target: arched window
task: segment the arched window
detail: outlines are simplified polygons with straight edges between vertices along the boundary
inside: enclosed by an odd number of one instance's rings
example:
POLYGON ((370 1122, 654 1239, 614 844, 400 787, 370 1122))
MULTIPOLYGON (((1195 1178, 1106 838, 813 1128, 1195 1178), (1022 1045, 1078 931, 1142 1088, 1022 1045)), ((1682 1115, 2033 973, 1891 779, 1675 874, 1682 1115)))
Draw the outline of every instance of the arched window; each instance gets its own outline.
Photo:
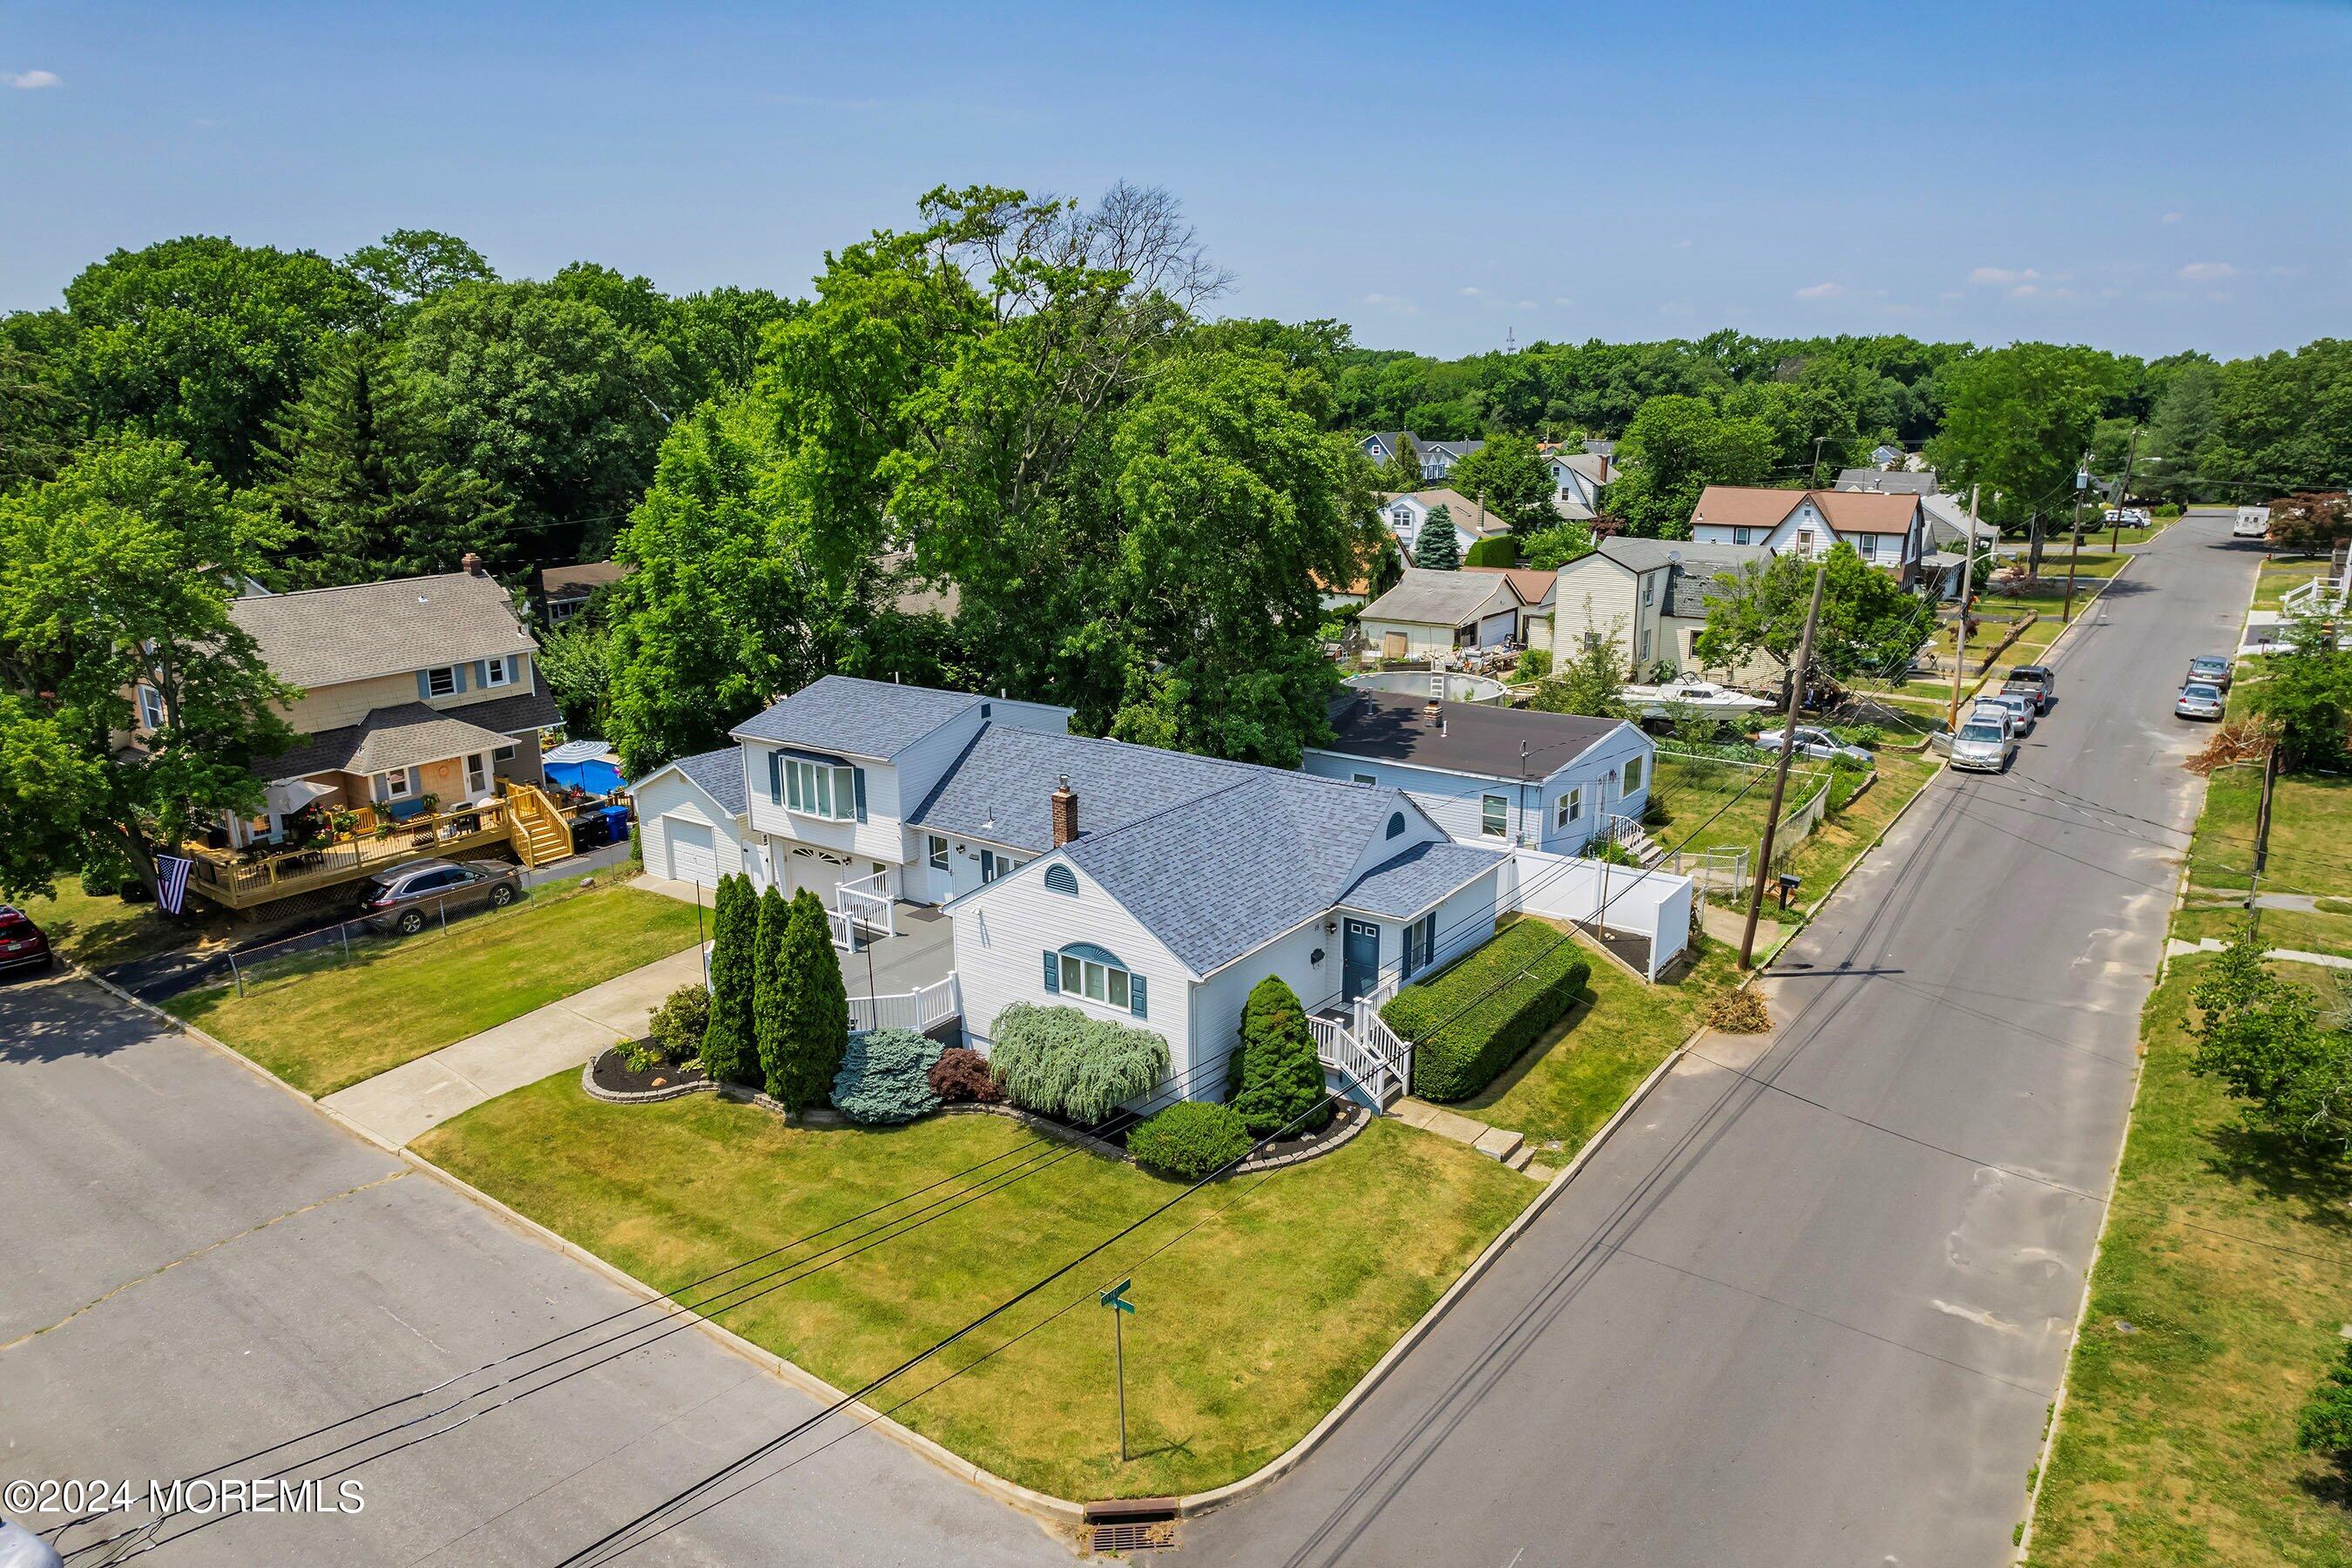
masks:
POLYGON ((1386 826, 1384 837, 1392 839, 1405 832, 1406 821, 1402 812, 1392 814, 1386 826))
POLYGON ((1079 888, 1074 873, 1068 866, 1058 863, 1048 868, 1043 876, 1044 886, 1050 890, 1074 897, 1078 895, 1079 888))
POLYGON ((1116 955, 1094 944, 1080 942, 1045 954, 1045 977, 1046 992, 1104 1005, 1140 1018, 1148 1016, 1146 977, 1131 973, 1116 955))

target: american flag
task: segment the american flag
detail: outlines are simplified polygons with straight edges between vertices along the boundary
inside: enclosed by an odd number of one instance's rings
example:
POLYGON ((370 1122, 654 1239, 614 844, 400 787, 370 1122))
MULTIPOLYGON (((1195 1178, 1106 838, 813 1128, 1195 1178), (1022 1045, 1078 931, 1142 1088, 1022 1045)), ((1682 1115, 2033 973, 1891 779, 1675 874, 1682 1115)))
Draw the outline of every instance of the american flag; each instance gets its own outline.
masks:
POLYGON ((158 887, 158 904, 166 912, 175 914, 182 912, 192 858, 184 857, 159 855, 155 858, 158 887))

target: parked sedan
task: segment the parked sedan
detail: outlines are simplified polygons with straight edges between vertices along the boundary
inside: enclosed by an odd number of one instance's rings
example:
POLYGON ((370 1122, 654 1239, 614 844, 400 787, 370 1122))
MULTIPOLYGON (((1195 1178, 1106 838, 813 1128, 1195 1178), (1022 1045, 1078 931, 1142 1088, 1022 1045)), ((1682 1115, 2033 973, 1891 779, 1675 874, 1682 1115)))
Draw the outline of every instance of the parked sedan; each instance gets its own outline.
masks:
POLYGON ((1984 693, 1977 699, 1979 704, 1996 703, 2008 708, 2016 715, 2015 731, 2021 734, 2031 732, 2034 729, 2038 705, 2032 697, 2024 693, 2004 690, 1998 693, 1984 693))
POLYGON ((2184 684, 2200 683, 2213 686, 2226 691, 2233 680, 2233 665, 2231 659, 2224 656, 2197 656, 2190 660, 2184 684))
POLYGON ((1999 773, 2006 770, 2016 748, 2006 730, 1997 723, 1972 720, 1963 724, 1953 737, 1949 761, 1954 768, 1999 773))
POLYGON ((2220 720, 2225 715, 2226 700, 2220 689, 2210 684, 2192 681, 2182 687, 2175 705, 2175 715, 2181 718, 2220 720))
POLYGON ((372 930, 414 935, 442 917, 478 907, 505 908, 521 895, 520 868, 512 864, 485 860, 459 862, 427 858, 376 874, 362 885, 360 920, 372 930))
POLYGON ((0 904, 0 971, 30 968, 47 969, 54 963, 54 955, 45 934, 30 918, 12 906, 0 904))
MULTIPOLYGON (((1872 763, 1872 755, 1866 749, 1843 743, 1827 731, 1817 728, 1800 726, 1795 731, 1794 753, 1809 758, 1826 761, 1843 758, 1867 767, 1872 763)), ((1777 754, 1783 745, 1784 731, 1776 730, 1759 733, 1754 742, 1759 749, 1777 754)))

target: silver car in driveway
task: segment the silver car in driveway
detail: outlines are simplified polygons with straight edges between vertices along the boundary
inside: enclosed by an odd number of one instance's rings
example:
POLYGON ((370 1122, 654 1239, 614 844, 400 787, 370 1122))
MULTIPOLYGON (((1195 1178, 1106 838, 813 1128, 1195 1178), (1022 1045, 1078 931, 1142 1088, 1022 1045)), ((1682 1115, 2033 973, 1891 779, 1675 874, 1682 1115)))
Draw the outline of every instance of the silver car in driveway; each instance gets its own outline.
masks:
MULTIPOLYGON (((1793 753, 1812 759, 1827 761, 1842 758, 1866 767, 1873 762, 1872 753, 1865 749, 1843 743, 1825 730, 1800 725, 1796 730, 1793 753)), ((1783 742, 1785 731, 1778 729, 1759 733, 1753 743, 1759 749, 1777 754, 1783 742)))
POLYGON ((2175 705, 2175 716, 2190 719, 2221 720, 2226 712, 2226 699, 2219 688, 2207 683, 2192 682, 2182 686, 2175 705))
POLYGON ((521 895, 520 868, 512 864, 488 860, 455 861, 430 859, 409 863, 373 876, 361 885, 360 921, 373 931, 412 935, 446 918, 480 906, 503 910, 521 895))
POLYGON ((1981 694, 1976 700, 1979 709, 1990 705, 1998 705, 2008 709, 2013 716, 2012 732, 2019 734, 2030 733, 2035 726, 2038 705, 2034 698, 2024 693, 2005 691, 1981 694))
POLYGON ((1954 734, 1949 758, 1953 768, 2000 773, 2005 770, 2015 749, 2007 731, 1996 722, 1971 719, 1954 734))

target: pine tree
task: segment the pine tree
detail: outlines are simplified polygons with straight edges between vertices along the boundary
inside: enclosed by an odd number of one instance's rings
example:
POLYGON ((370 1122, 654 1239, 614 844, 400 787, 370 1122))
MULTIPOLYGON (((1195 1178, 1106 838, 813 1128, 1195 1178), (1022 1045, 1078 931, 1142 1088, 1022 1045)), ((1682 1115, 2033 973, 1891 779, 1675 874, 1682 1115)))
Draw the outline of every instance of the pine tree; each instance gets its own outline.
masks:
POLYGON ((752 965, 757 923, 757 900, 747 876, 738 874, 721 878, 714 898, 714 944, 710 961, 711 1010, 700 1054, 706 1072, 713 1080, 740 1083, 756 1081, 759 1069, 752 1020, 753 983, 752 965))
POLYGON ((445 460, 446 446, 433 418, 404 388, 382 342, 356 334, 338 341, 283 420, 267 425, 271 445, 263 450, 264 490, 293 524, 304 548, 290 564, 302 585, 335 585, 451 570, 469 548, 492 555, 507 515, 481 479, 445 460))
POLYGON ((1426 482, 1422 472, 1421 457, 1409 435, 1400 433, 1396 447, 1380 471, 1380 483, 1384 491, 1407 492, 1418 489, 1426 482))
POLYGON ((793 1111, 826 1102, 846 1050, 849 1018, 847 998, 824 908, 813 892, 804 889, 793 900, 781 957, 781 987, 789 1005, 782 1026, 782 1070, 780 1082, 772 1081, 771 1091, 793 1111))
POLYGON ((786 1030, 793 998, 782 963, 792 908, 777 886, 770 885, 759 900, 753 951, 753 1035, 757 1057, 767 1092, 795 1110, 801 1109, 786 1096, 788 1039, 786 1030))
POLYGON ((1413 563, 1417 567, 1430 570, 1454 571, 1460 569, 1459 546, 1448 506, 1442 502, 1430 508, 1426 519, 1416 537, 1413 563))
POLYGON ((1259 1138, 1278 1133, 1287 1136, 1319 1129, 1330 1120, 1324 1074, 1303 1009, 1296 993, 1278 976, 1269 975, 1255 985, 1246 1001, 1242 1023, 1238 1085, 1232 1102, 1249 1131, 1259 1138))

